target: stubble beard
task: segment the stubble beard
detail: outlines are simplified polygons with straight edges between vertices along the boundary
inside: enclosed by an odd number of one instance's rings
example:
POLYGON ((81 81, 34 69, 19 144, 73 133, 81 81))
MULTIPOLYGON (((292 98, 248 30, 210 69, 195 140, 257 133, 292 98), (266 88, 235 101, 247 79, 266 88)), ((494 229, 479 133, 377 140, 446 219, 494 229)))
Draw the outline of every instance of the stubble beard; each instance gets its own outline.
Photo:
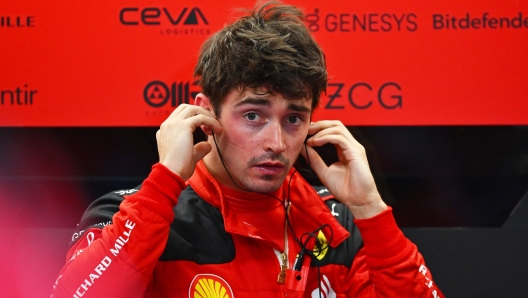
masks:
POLYGON ((246 168, 240 176, 235 178, 244 190, 249 191, 263 193, 268 193, 276 191, 283 183, 291 167, 289 159, 280 154, 266 154, 266 155, 251 158, 247 163, 246 168), (273 161, 278 160, 284 165, 284 172, 279 175, 269 175, 255 176, 250 174, 254 166, 264 161, 268 161, 269 160, 273 161))

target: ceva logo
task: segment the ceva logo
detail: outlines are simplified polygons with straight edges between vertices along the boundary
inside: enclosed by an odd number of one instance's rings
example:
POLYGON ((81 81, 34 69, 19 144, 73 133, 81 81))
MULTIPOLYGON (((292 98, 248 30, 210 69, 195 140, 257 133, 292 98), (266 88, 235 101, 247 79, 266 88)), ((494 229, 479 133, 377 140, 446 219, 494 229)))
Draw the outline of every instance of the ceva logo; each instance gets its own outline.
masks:
POLYGON ((206 18, 200 9, 197 7, 190 8, 186 7, 182 9, 170 9, 166 7, 148 7, 144 8, 134 7, 126 7, 120 10, 120 21, 123 25, 132 26, 136 26, 141 24, 153 26, 160 25, 198 25, 207 25, 209 24, 206 18))

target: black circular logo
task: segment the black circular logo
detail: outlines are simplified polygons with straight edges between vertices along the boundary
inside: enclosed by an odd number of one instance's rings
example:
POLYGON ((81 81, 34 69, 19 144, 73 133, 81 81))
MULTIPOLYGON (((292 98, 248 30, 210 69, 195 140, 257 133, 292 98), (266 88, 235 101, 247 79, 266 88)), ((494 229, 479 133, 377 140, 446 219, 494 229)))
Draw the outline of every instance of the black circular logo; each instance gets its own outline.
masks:
POLYGON ((144 100, 151 106, 156 107, 160 107, 164 105, 168 102, 170 94, 169 88, 163 82, 159 81, 153 81, 146 85, 143 94, 144 100))

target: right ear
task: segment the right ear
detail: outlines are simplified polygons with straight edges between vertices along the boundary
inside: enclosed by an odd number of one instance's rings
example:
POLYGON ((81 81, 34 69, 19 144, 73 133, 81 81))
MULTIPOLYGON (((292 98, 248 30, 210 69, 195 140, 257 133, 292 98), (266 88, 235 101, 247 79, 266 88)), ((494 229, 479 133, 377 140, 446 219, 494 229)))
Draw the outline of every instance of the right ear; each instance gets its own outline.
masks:
MULTIPOLYGON (((208 110, 212 113, 214 114, 213 107, 210 98, 202 93, 200 93, 196 95, 195 100, 195 105, 199 106, 208 110)), ((212 135, 212 130, 208 127, 202 125, 201 128, 203 132, 207 135, 212 135)))
POLYGON ((195 105, 199 106, 208 110, 213 113, 213 107, 210 98, 202 93, 198 93, 195 98, 195 105))

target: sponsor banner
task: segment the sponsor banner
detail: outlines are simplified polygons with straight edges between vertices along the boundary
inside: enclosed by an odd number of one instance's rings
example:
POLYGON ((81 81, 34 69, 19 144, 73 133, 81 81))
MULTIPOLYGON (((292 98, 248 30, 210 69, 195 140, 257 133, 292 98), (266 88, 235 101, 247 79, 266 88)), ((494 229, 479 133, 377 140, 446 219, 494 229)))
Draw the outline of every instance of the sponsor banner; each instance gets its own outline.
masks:
MULTIPOLYGON (((528 125, 528 85, 525 78, 528 61, 528 1, 482 1, 472 5, 451 0, 429 2, 417 1, 319 1, 293 0, 284 2, 302 7, 307 14, 306 23, 326 53, 330 82, 313 119, 339 119, 348 125, 528 125)), ((251 7, 255 1, 237 0, 225 4, 209 0, 179 1, 75 1, 67 4, 57 0, 37 2, 6 0, 0 9, 0 72, 0 126, 158 126, 180 103, 192 103, 200 88, 193 84, 192 72, 197 59, 199 49, 204 40, 236 16, 236 7, 251 7)))

